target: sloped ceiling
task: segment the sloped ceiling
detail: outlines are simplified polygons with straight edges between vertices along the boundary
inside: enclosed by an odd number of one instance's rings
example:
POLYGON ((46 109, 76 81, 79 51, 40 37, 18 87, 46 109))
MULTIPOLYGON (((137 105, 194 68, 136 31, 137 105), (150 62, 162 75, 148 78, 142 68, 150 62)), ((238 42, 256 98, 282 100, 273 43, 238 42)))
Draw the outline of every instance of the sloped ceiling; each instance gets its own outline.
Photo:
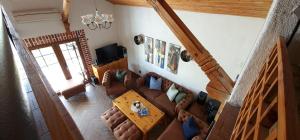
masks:
MULTIPOLYGON (((174 9, 184 10, 196 12, 212 13, 219 14, 236 15, 241 16, 245 16, 256 17, 265 18, 269 10, 272 0, 166 0, 167 3, 174 9)), ((114 4, 124 5, 137 6, 151 6, 147 4, 146 0, 106 0, 114 4)))
POLYGON ((53 9, 62 10, 62 5, 63 1, 61 0, 9 0, 11 11, 14 13, 19 13, 31 11, 43 11, 49 9, 53 9))

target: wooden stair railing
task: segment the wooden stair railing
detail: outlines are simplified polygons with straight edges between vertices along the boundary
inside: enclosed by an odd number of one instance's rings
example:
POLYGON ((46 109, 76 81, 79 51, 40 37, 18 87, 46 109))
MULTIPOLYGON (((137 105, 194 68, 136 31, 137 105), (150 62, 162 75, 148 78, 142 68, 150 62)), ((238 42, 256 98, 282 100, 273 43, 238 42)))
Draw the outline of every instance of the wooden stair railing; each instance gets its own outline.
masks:
POLYGON ((258 77, 250 89, 244 100, 243 104, 240 111, 231 136, 231 140, 265 140, 263 139, 272 140, 298 140, 300 136, 296 133, 299 132, 299 127, 297 130, 297 114, 295 96, 293 84, 292 70, 289 64, 286 47, 285 47, 283 39, 279 39, 276 45, 269 56, 267 60, 263 66, 258 77))
POLYGON ((12 35, 13 40, 12 40, 14 44, 21 61, 24 67, 24 69, 29 80, 31 87, 43 116, 51 136, 51 139, 56 140, 84 140, 80 132, 72 118, 60 100, 58 96, 54 91, 50 85, 48 81, 42 72, 39 66, 34 58, 30 53, 28 49, 23 41, 15 30, 7 15, 2 6, 2 11, 9 31, 12 35))
POLYGON ((146 0, 155 10, 165 22, 191 55, 195 61, 201 68, 205 73, 210 80, 206 88, 210 97, 217 99, 223 102, 228 98, 234 85, 231 79, 223 69, 210 54, 198 40, 181 20, 167 3, 163 0, 146 0))

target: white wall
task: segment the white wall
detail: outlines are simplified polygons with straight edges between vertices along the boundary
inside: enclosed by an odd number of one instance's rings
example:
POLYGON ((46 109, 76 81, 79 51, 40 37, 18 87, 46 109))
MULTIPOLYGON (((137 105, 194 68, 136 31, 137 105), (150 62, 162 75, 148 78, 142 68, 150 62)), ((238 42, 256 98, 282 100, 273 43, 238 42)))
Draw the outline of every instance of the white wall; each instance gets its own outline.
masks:
MULTIPOLYGON (((95 8, 98 7, 99 11, 110 14, 114 14, 114 5, 106 1, 102 0, 96 0, 96 7, 93 0, 72 0, 70 10, 69 20, 71 31, 76 30, 84 29, 88 40, 88 44, 94 61, 95 57, 95 48, 112 43, 118 42, 117 37, 116 25, 117 19, 113 24, 111 29, 105 30, 97 30, 93 31, 88 29, 85 25, 81 24, 81 16, 88 14, 95 14, 95 8)), ((16 29, 22 38, 27 38, 36 37, 44 35, 59 33, 65 32, 64 26, 61 20, 60 14, 50 14, 46 15, 41 15, 27 16, 25 21, 23 16, 21 20, 15 20, 16 25, 16 29)), ((62 10, 61 8, 57 10, 62 10)), ((62 0, 61 3, 62 5, 62 0)))
MULTIPOLYGON (((180 11, 176 12, 183 21, 205 47, 216 59, 233 80, 239 74, 254 45, 254 43, 264 22, 264 19, 256 18, 223 15, 199 13, 180 11)), ((155 65, 145 62, 144 57, 144 49, 142 45, 138 46, 134 44, 133 39, 135 35, 141 34, 165 41, 168 43, 173 43, 183 46, 168 27, 161 19, 153 9, 148 8, 124 6, 116 6, 115 13, 116 17, 119 21, 118 31, 118 37, 121 44, 127 47, 129 63, 129 68, 137 72, 141 70, 143 74, 150 71, 153 71, 164 76, 169 79, 186 87, 196 92, 204 90, 209 80, 208 79, 195 62, 186 63, 180 60, 179 65, 178 74, 173 74, 165 69, 161 69, 155 65)))
POLYGON ((22 38, 29 38, 36 37, 44 35, 59 33, 65 32, 64 26, 62 22, 61 23, 61 18, 59 14, 56 14, 52 15, 43 15, 31 16, 27 16, 26 15, 27 19, 26 21, 17 20, 19 19, 15 18, 16 27, 16 31, 19 33, 22 38), (39 20, 39 21, 35 18, 40 16, 43 16, 43 19, 39 20))
MULTIPOLYGON (((84 25, 81 22, 81 15, 92 14, 90 13, 95 14, 95 6, 93 2, 93 0, 72 0, 71 5, 69 22, 71 23, 71 30, 85 29, 86 37, 87 37, 89 46, 92 55, 93 61, 96 57, 95 56, 95 49, 103 46, 108 44, 118 42, 117 35, 117 24, 118 20, 116 18, 111 28, 109 29, 98 30, 98 29, 94 31, 90 30, 84 25)), ((114 10, 115 6, 112 4, 104 0, 95 0, 96 2, 97 7, 99 11, 104 13, 111 14, 115 15, 114 10)))

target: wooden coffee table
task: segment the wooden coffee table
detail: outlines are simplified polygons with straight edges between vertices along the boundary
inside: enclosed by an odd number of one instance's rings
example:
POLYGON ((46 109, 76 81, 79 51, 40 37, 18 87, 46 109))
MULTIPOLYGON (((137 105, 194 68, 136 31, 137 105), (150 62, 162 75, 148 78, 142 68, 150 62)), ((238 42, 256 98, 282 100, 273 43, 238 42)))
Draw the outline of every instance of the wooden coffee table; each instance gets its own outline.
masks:
POLYGON ((123 112, 143 133, 143 139, 147 139, 147 135, 150 130, 161 121, 164 116, 165 113, 160 110, 152 104, 137 93, 133 90, 130 90, 117 98, 113 100, 113 105, 119 108, 119 110, 123 112), (131 105, 133 101, 140 101, 144 106, 148 108, 149 112, 149 115, 141 117, 136 113, 131 110, 131 105))

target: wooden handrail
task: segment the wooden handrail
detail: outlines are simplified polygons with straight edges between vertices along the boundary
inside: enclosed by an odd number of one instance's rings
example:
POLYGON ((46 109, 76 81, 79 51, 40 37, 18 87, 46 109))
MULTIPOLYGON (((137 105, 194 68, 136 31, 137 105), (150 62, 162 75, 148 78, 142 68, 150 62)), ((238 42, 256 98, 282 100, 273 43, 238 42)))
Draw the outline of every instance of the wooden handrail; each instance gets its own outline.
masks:
POLYGON ((236 123, 231 136, 231 140, 250 139, 267 139, 290 140, 298 140, 299 137, 297 133, 299 130, 297 127, 297 114, 295 97, 293 79, 292 74, 292 70, 288 60, 288 55, 285 43, 281 37, 275 46, 272 50, 268 58, 265 62, 257 78, 245 98, 237 119, 236 123))
POLYGON ((42 72, 39 66, 34 58, 30 53, 28 49, 23 41, 15 30, 13 26, 3 8, 2 7, 3 14, 6 20, 6 25, 13 37, 13 41, 18 54, 23 65, 28 78, 32 88, 32 90, 36 98, 44 119, 46 123, 52 139, 55 140, 84 140, 80 132, 72 118, 60 100, 58 96, 54 91, 50 85, 48 81, 42 72))
POLYGON ((278 113, 279 111, 278 120, 279 120, 278 125, 278 130, 281 130, 278 134, 278 139, 292 140, 293 139, 299 139, 299 135, 297 133, 298 130, 298 133, 300 128, 297 128, 297 115, 296 100, 294 88, 293 79, 292 69, 290 63, 288 59, 288 54, 284 39, 282 37, 277 41, 278 53, 278 65, 279 63, 278 70, 278 78, 279 82, 278 89, 278 113))

